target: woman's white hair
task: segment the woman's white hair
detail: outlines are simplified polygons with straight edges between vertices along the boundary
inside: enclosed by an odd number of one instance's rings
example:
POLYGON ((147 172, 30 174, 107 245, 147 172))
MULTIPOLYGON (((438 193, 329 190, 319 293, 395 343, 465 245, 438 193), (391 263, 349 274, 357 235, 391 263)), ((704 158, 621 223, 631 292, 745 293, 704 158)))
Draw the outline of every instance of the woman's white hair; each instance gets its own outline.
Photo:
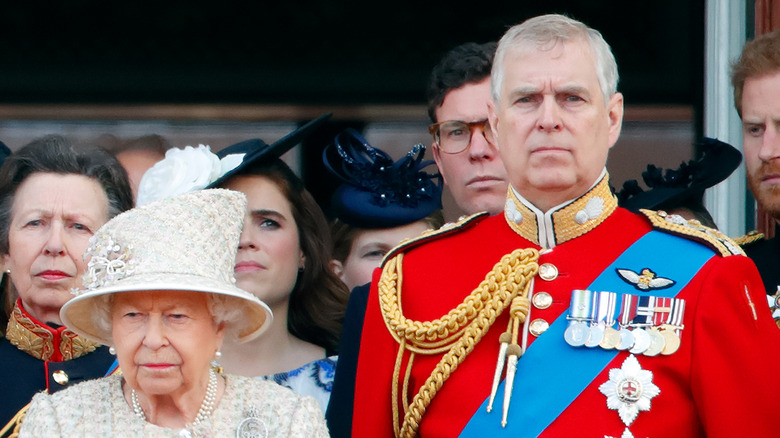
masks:
MULTIPOLYGON (((244 300, 224 295, 213 293, 206 293, 207 297, 207 305, 213 320, 217 326, 224 323, 225 331, 225 337, 233 342, 237 342, 239 334, 245 324, 245 314, 241 307, 244 300)), ((112 333, 112 316, 111 316, 116 294, 106 294, 101 296, 95 297, 93 304, 94 310, 91 315, 94 326, 98 329, 110 334, 112 333)))
POLYGON ((525 48, 532 45, 541 50, 550 50, 559 44, 585 39, 593 51, 596 63, 596 71, 605 104, 617 92, 618 74, 616 61, 609 46, 600 33, 580 22, 559 14, 549 14, 532 18, 509 29, 500 40, 497 48, 491 73, 491 92, 494 102, 498 103, 500 98, 500 92, 504 77, 504 63, 506 55, 510 50, 518 48, 525 48))

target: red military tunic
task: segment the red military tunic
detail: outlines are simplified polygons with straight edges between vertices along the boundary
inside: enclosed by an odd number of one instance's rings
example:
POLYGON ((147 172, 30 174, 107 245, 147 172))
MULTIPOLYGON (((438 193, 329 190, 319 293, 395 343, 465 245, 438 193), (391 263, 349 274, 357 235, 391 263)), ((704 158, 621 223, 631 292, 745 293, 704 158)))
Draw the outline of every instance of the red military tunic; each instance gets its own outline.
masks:
MULTIPOLYGON (((709 243, 716 249, 676 296, 686 301, 680 350, 670 355, 646 356, 620 351, 538 436, 549 437, 655 437, 692 437, 777 436, 772 408, 780 386, 771 365, 780 363, 780 334, 770 317, 760 278, 753 263, 743 255, 723 256, 725 245, 713 239, 709 243), (629 356, 635 356, 642 370, 652 371, 652 382, 660 391, 651 401, 650 410, 642 411, 627 426, 616 411, 607 407, 607 397, 598 388, 610 380, 610 370, 620 369, 629 356)), ((478 286, 500 258, 518 248, 548 248, 540 254, 538 265, 554 266, 559 273, 550 281, 535 276, 533 293, 548 292, 552 297, 552 305, 543 309, 531 308, 530 319, 551 322, 568 312, 572 290, 585 289, 632 244, 654 229, 649 219, 617 207, 605 178, 585 195, 544 215, 511 191, 505 215, 478 218, 431 237, 408 244, 390 256, 404 253, 399 277, 403 316, 416 321, 432 321, 447 314, 478 286)), ((373 282, 363 329, 356 382, 353 437, 382 437, 394 435, 392 382, 396 381, 398 398, 402 397, 403 372, 393 380, 399 345, 390 334, 380 307, 377 284, 380 279, 378 271, 373 282)), ((422 416, 418 434, 424 437, 458 437, 490 394, 499 348, 499 336, 506 330, 509 316, 506 309, 433 397, 422 416)), ((405 404, 411 400, 442 358, 442 354, 416 355, 409 375, 407 401, 397 405, 402 422, 405 404)), ((543 367, 515 376, 515 386, 525 378, 566 385, 568 373, 549 375, 543 367)), ((511 404, 532 406, 538 394, 513 394, 511 404)), ((498 422, 501 416, 503 392, 498 393, 493 407, 498 422)), ((584 358, 595 350, 582 347, 574 353, 584 358)), ((483 434, 501 436, 501 427, 483 434)), ((536 337, 528 334, 529 351, 536 337)), ((643 266, 625 266, 638 272, 643 266)), ((579 366, 576 360, 569 364, 572 370, 579 366)), ((409 355, 404 354, 403 363, 408 363, 409 355)), ((549 357, 551 365, 559 358, 549 357)))

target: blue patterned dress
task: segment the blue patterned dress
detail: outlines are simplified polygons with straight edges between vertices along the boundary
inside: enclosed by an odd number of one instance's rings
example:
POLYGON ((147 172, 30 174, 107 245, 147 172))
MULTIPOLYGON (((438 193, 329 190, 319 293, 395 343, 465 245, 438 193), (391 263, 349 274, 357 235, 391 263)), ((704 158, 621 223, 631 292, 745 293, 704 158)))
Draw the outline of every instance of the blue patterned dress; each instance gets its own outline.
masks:
POLYGON ((327 407, 331 394, 338 356, 331 356, 307 364, 299 368, 286 372, 265 376, 259 376, 255 378, 259 380, 269 380, 291 389, 295 392, 301 395, 309 395, 316 399, 324 413, 327 407))

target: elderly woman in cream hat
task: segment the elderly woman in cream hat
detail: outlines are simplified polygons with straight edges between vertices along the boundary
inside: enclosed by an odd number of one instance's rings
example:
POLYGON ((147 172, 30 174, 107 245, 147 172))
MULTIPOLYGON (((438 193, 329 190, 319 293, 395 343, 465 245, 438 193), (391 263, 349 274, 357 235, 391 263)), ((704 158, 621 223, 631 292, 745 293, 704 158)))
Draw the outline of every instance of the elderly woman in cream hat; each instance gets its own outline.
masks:
POLYGON ((215 371, 211 362, 218 357, 224 337, 234 337, 240 342, 256 338, 269 324, 273 316, 262 300, 234 286, 233 267, 245 209, 246 198, 240 193, 217 189, 196 192, 142 206, 119 215, 102 227, 92 238, 84 258, 89 261, 83 281, 86 289, 73 291, 76 296, 61 309, 62 322, 80 335, 113 347, 122 372, 100 379, 83 383, 52 395, 41 393, 35 396, 22 424, 20 436, 201 436, 316 437, 328 435, 318 403, 277 385, 215 371))

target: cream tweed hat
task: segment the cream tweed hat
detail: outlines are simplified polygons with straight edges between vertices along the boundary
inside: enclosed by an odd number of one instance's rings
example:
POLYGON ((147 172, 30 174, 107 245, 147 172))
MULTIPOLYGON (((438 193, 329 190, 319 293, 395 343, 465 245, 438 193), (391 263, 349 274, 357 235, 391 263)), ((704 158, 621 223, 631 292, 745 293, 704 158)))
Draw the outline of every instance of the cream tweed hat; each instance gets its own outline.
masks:
POLYGON ((268 306, 253 295, 235 286, 234 265, 246 207, 246 198, 242 193, 223 189, 209 189, 189 193, 144 205, 127 211, 110 220, 93 235, 83 257, 88 264, 82 280, 85 288, 72 290, 76 297, 67 302, 59 312, 63 323, 78 334, 106 345, 113 345, 110 322, 106 320, 106 312, 98 308, 106 306, 104 295, 132 291, 153 291, 180 290, 216 294, 226 297, 229 306, 240 313, 240 317, 229 323, 241 342, 255 338, 267 328, 273 316, 268 306))

